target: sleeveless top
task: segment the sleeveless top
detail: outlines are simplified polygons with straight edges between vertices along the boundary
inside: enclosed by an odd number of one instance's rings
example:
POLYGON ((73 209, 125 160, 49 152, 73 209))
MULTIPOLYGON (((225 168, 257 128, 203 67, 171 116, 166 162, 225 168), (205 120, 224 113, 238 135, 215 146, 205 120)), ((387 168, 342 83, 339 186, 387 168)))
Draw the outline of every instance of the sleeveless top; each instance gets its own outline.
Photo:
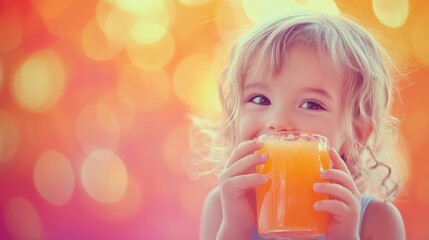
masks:
MULTIPOLYGON (((361 230, 361 227, 363 219, 366 209, 369 204, 375 197, 376 196, 370 195, 362 195, 361 198, 361 207, 359 223, 358 230, 360 234, 361 230)), ((258 232, 256 228, 255 229, 252 234, 252 240, 266 240, 266 238, 263 238, 258 235, 258 232)), ((322 237, 314 239, 312 240, 326 240, 325 236, 322 236, 322 237)))

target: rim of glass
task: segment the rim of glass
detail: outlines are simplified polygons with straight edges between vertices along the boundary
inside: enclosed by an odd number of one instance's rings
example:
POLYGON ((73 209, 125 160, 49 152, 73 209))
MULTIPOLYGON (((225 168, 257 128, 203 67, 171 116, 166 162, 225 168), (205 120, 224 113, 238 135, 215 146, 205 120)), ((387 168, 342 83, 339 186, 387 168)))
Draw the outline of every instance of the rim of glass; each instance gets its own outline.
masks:
POLYGON ((324 141, 329 142, 328 138, 325 136, 320 134, 303 131, 279 131, 277 132, 272 132, 263 134, 257 137, 257 140, 261 140, 270 136, 274 136, 278 135, 289 134, 295 135, 299 134, 303 134, 321 139, 326 140, 324 141))

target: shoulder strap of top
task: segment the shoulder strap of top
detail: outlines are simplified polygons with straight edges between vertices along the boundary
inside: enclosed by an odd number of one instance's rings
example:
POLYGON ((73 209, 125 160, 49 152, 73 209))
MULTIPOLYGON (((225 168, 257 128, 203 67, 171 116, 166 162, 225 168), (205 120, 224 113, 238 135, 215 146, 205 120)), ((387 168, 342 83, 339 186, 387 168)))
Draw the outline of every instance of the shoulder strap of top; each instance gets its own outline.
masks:
POLYGON ((358 227, 359 233, 361 232, 362 222, 367 208, 371 201, 375 199, 375 196, 371 195, 362 195, 361 198, 361 207, 359 223, 359 229, 358 227))

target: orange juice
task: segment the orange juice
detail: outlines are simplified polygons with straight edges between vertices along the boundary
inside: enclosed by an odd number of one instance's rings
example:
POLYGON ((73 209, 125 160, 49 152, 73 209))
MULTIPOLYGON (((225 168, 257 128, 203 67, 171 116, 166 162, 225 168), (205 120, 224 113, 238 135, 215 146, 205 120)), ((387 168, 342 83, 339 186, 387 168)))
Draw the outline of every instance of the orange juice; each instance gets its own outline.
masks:
POLYGON ((313 188, 313 184, 317 182, 326 182, 320 178, 320 171, 328 169, 330 161, 328 155, 328 143, 326 138, 319 135, 296 132, 281 132, 283 133, 270 134, 262 136, 259 139, 264 143, 262 148, 258 152, 268 154, 269 158, 265 164, 257 166, 257 172, 269 175, 270 181, 266 184, 256 188, 257 205, 258 227, 259 234, 263 237, 272 238, 310 238, 319 237, 324 234, 328 218, 327 213, 319 212, 313 210, 313 205, 316 201, 329 198, 327 195, 314 192, 313 188))

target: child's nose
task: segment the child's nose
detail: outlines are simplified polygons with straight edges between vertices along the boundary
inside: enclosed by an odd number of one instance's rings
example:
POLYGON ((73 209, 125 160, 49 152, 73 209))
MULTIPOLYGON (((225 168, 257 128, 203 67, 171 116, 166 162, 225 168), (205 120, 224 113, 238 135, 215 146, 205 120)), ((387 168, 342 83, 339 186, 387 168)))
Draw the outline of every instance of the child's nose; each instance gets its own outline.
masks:
POLYGON ((292 122, 292 120, 286 116, 285 116, 281 114, 277 114, 276 116, 272 116, 272 117, 267 123, 267 127, 270 132, 290 131, 294 131, 297 129, 296 128, 292 122))

